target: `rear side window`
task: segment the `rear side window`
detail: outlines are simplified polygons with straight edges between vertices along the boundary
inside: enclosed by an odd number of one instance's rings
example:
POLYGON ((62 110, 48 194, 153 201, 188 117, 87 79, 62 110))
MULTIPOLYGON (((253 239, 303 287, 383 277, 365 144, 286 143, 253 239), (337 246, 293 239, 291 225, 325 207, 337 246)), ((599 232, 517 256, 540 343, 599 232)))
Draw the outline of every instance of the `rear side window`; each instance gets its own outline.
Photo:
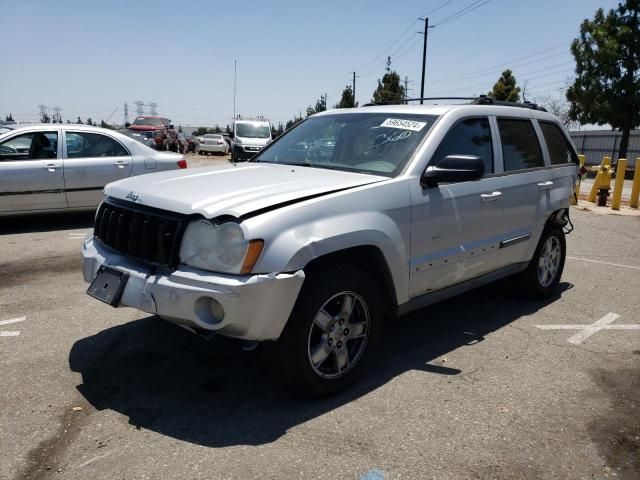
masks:
POLYGON ((67 158, 115 157, 122 156, 128 156, 129 154, 121 144, 109 137, 100 134, 83 132, 66 132, 67 158))
POLYGON ((477 156, 483 159, 485 166, 485 174, 493 173, 493 149, 490 126, 487 118, 483 117, 462 120, 452 127, 438 147, 433 157, 432 165, 437 165, 440 160, 445 157, 451 155, 470 155, 477 156))
POLYGON ((545 141, 547 145, 552 166, 570 163, 578 163, 578 159, 576 154, 569 142, 558 125, 548 122, 539 122, 545 141))
POLYGON ((57 132, 35 132, 16 136, 0 144, 0 161, 23 160, 53 159, 57 158, 57 144, 58 136, 57 132))
POLYGON ((501 139, 504 164, 504 171, 512 171, 535 168, 544 166, 544 162, 539 142, 531 121, 527 119, 502 119, 498 118, 498 126, 501 139))

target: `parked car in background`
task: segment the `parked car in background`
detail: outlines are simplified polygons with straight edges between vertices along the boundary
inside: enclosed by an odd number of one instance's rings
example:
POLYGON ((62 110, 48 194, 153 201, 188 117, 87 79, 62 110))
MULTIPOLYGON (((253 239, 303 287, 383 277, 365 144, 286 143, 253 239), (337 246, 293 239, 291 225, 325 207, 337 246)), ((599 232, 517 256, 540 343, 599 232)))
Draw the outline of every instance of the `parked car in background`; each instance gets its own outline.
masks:
POLYGON ((199 147, 199 141, 198 137, 191 135, 186 136, 186 140, 188 144, 188 152, 195 153, 196 153, 199 147))
POLYGON ((158 152, 132 138, 108 129, 83 125, 63 124, 44 124, 19 127, 0 135, 0 215, 20 214, 28 212, 95 208, 102 198, 104 186, 108 183, 128 177, 161 171, 186 168, 186 162, 182 155, 158 152))
POLYGON ((142 115, 135 118, 134 122, 127 127, 130 131, 137 132, 151 132, 155 142, 156 149, 160 150, 164 150, 164 142, 166 137, 167 131, 170 127, 172 123, 169 119, 161 116, 142 115))
POLYGON ((227 143, 221 134, 206 134, 199 138, 199 146, 198 151, 200 155, 209 154, 213 154, 226 155, 229 151, 229 147, 227 143))
POLYGON ((150 148, 155 149, 156 147, 156 142, 154 138, 154 133, 150 131, 131 131, 128 129, 118 129, 117 132, 140 142, 150 148))
POLYGON ((108 185, 92 234, 83 241, 84 279, 91 284, 87 293, 114 306, 131 306, 189 328, 263 343, 260 347, 275 378, 298 392, 322 396, 345 388, 362 372, 368 360, 380 353, 382 318, 391 316, 389 328, 403 328, 396 317, 508 276, 527 295, 538 297, 552 296, 562 275, 566 253, 565 234, 572 230, 568 210, 578 176, 577 153, 558 118, 529 104, 505 104, 483 97, 470 104, 371 106, 322 112, 306 119, 262 151, 248 164, 159 174, 145 179, 128 179, 108 185), (149 220, 148 239, 163 238, 163 242, 117 242, 121 226, 139 224, 142 218, 149 220))
POLYGON ((233 139, 232 160, 233 162, 249 160, 254 156, 272 141, 271 130, 271 126, 269 122, 265 120, 256 120, 244 119, 233 121, 233 139))

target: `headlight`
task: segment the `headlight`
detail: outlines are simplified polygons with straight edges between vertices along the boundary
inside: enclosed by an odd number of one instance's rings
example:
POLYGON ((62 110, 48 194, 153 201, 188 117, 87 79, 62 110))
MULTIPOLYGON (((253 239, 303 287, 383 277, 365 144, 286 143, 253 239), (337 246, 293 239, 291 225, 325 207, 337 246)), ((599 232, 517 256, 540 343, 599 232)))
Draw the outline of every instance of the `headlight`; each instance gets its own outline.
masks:
POLYGON ((234 140, 234 143, 237 145, 242 145, 242 141, 241 139, 236 137, 234 140))
POLYGON ((193 267, 217 272, 237 274, 246 274, 251 272, 262 250, 263 244, 262 240, 249 241, 245 239, 243 230, 238 224, 231 222, 216 225, 206 220, 198 220, 189 224, 184 234, 180 250, 180 259, 182 263, 193 267))

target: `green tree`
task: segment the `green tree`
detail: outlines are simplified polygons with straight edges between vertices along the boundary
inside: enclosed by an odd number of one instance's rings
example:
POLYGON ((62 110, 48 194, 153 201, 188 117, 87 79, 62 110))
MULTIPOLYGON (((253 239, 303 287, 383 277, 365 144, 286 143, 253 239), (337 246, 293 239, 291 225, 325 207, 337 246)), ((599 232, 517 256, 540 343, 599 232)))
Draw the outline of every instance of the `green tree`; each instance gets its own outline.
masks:
POLYGON ((405 88, 401 85, 399 73, 392 71, 385 74, 382 78, 382 80, 378 80, 378 85, 373 94, 372 102, 375 103, 398 104, 403 103, 405 92, 405 88))
POLYGON ((178 132, 179 133, 183 133, 183 130, 181 125, 179 125, 178 132))
POLYGON ((585 19, 580 26, 580 35, 572 42, 571 50, 576 62, 576 79, 566 92, 566 96, 570 103, 570 117, 582 123, 608 124, 622 132, 618 157, 626 159, 630 133, 632 129, 640 124, 640 27, 639 22, 640 0, 626 0, 605 15, 604 9, 598 9, 592 21, 585 19))
POLYGON ((214 131, 214 133, 218 134, 222 133, 222 131, 218 125, 216 124, 214 131))
POLYGON ((520 88, 516 86, 516 80, 511 71, 508 69, 503 71, 500 77, 493 87, 492 91, 488 93, 488 96, 496 100, 502 101, 517 102, 520 100, 520 88))
POLYGON ((79 124, 83 124, 83 122, 79 116, 77 118, 77 122, 75 123, 79 124))
POLYGON ((89 116, 86 121, 86 124, 91 126, 95 125, 94 124, 91 118, 89 116))
POLYGON ((315 108, 311 106, 307 107, 306 112, 307 117, 319 112, 326 111, 326 95, 321 95, 320 99, 316 100, 315 108))
POLYGON ((225 129, 225 133, 228 134, 232 133, 231 132, 230 126, 227 124, 225 129))
POLYGON ((12 118, 12 113, 9 114, 9 115, 5 117, 5 121, 12 122, 14 121, 13 116, 12 118))
POLYGON ((336 108, 352 108, 358 106, 353 95, 353 91, 351 85, 347 85, 343 90, 340 102, 333 107, 336 108))

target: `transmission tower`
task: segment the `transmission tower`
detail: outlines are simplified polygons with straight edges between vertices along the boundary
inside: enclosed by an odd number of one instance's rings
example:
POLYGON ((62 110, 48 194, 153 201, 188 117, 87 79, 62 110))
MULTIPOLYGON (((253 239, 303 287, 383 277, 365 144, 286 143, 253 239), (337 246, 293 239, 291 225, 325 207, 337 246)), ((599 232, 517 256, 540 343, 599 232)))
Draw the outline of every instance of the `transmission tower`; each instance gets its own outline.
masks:
POLYGON ((410 97, 409 92, 413 90, 407 86, 411 83, 415 83, 414 82, 413 80, 409 80, 407 76, 405 76, 404 81, 403 80, 405 89, 404 92, 405 100, 409 98, 410 97))
POLYGON ((144 102, 139 100, 133 103, 137 104, 136 105, 136 111, 137 115, 143 115, 144 113, 144 102))
POLYGON ((53 108, 54 112, 54 115, 53 120, 57 123, 62 123, 61 112, 62 112, 62 108, 58 106, 57 106, 53 108))
POLYGON ((149 107, 149 113, 152 115, 157 115, 157 103, 153 102, 148 105, 149 107))
POLYGON ((48 117, 48 108, 46 105, 40 104, 38 106, 40 113, 40 119, 42 123, 46 122, 46 118, 48 117))
POLYGON ((391 69, 390 70, 391 64, 391 58, 389 55, 386 64, 387 65, 386 69, 387 73, 389 73, 391 69))
POLYGON ((124 114, 123 125, 125 125, 129 123, 128 110, 128 105, 125 101, 124 106, 124 114))

